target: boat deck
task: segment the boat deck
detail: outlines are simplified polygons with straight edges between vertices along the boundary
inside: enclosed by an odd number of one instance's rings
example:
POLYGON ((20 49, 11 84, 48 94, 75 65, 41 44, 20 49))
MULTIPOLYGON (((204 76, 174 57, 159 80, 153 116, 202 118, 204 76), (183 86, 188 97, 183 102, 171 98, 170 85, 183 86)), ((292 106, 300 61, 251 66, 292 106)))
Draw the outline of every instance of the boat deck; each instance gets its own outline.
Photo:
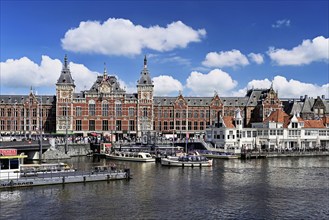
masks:
POLYGON ((90 171, 86 172, 81 171, 71 172, 72 171, 66 172, 58 172, 50 173, 38 174, 34 176, 20 176, 17 173, 17 178, 5 179, 0 180, 0 189, 8 189, 22 187, 34 186, 53 185, 57 184, 78 183, 82 183, 100 181, 109 181, 116 180, 131 179, 129 168, 124 170, 114 170, 116 171, 111 170, 103 172, 94 172, 90 171))

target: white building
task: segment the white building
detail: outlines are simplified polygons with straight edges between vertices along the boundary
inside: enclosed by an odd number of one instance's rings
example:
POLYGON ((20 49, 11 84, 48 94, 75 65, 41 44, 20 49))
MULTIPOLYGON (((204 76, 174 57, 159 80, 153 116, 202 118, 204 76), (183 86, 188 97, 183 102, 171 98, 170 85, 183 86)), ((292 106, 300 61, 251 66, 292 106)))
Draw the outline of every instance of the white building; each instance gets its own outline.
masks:
POLYGON ((238 108, 234 116, 221 116, 217 126, 210 127, 206 130, 208 142, 212 142, 216 148, 220 148, 224 149, 235 148, 241 149, 244 148, 249 149, 294 150, 305 150, 323 148, 329 149, 329 117, 324 117, 318 120, 305 120, 301 118, 297 114, 290 116, 282 110, 275 110, 262 122, 252 123, 252 128, 247 128, 243 126, 243 119, 241 116, 240 111, 238 108))

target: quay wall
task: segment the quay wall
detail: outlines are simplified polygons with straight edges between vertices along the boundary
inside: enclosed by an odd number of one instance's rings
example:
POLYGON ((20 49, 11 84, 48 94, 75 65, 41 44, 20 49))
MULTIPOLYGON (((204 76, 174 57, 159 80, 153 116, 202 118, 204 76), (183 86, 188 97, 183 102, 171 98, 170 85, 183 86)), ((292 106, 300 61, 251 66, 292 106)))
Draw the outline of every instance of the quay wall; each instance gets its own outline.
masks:
MULTIPOLYGON (((44 160, 61 159, 67 159, 71 157, 78 156, 83 156, 87 155, 90 151, 90 145, 89 143, 85 144, 86 143, 80 144, 74 144, 76 143, 68 144, 67 154, 66 152, 65 154, 65 144, 57 144, 54 146, 53 146, 46 151, 44 152, 42 156, 44 160)), ((37 153, 33 159, 40 159, 37 157, 39 157, 37 153)))

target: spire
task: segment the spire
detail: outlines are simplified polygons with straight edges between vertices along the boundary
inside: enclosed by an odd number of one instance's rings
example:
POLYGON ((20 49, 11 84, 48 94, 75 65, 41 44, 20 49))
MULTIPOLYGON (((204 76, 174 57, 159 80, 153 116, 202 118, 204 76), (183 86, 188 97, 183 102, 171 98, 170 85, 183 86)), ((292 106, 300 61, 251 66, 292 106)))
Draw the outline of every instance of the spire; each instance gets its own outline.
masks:
POLYGON ((145 54, 144 59, 144 68, 147 68, 147 59, 145 54))
POLYGON ((68 63, 67 54, 65 54, 64 61, 63 69, 68 69, 68 63))
POLYGON ((142 71, 141 70, 141 75, 139 80, 138 83, 140 85, 153 85, 153 83, 150 76, 149 72, 147 68, 147 59, 145 54, 144 59, 144 67, 142 71))
POLYGON ((107 72, 106 63, 104 61, 104 71, 103 76, 107 76, 107 72))
POLYGON ((73 78, 72 78, 69 67, 68 63, 68 59, 66 54, 64 58, 63 66, 60 77, 59 78, 56 85, 59 84, 66 84, 73 85, 75 87, 73 78))

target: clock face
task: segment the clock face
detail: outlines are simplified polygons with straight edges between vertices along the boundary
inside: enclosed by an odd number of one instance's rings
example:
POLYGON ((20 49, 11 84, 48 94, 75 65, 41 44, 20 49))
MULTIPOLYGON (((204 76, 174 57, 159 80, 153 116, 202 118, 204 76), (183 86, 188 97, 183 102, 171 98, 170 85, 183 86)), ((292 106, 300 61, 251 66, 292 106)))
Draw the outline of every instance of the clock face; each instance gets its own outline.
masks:
POLYGON ((68 97, 68 92, 67 91, 63 91, 62 94, 63 99, 64 98, 68 97))

